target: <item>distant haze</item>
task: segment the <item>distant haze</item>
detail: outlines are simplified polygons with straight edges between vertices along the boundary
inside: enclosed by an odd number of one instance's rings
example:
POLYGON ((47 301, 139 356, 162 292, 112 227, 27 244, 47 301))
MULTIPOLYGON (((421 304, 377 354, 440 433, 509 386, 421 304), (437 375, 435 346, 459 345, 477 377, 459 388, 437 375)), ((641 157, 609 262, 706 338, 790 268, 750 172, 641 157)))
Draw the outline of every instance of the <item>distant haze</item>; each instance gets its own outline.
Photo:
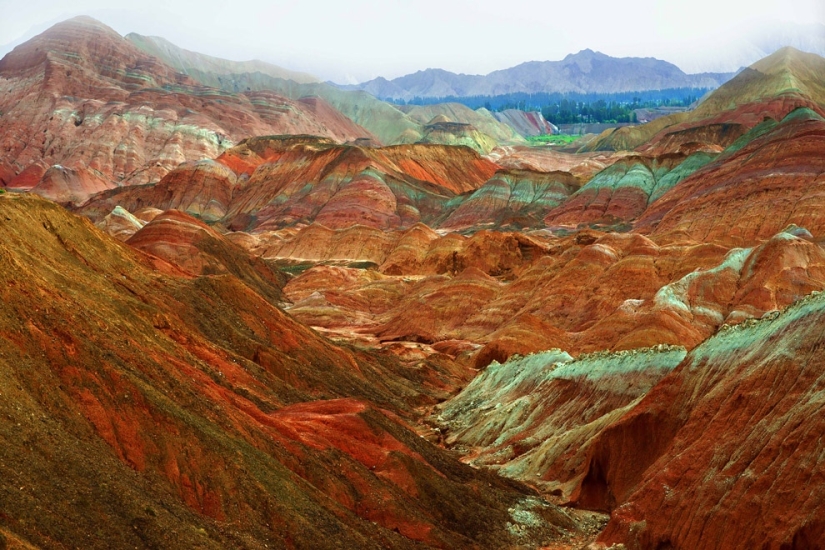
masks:
POLYGON ((557 60, 587 47, 614 56, 654 57, 673 62, 688 73, 733 71, 785 45, 825 54, 825 2, 821 0, 757 0, 730 2, 715 0, 618 2, 614 1, 562 2, 551 0, 327 0, 286 1, 248 0, 235 10, 230 2, 211 0, 145 0, 138 3, 119 0, 74 0, 71 4, 54 0, 0 0, 0 55, 57 22, 82 13, 95 17, 124 35, 130 32, 161 36, 186 49, 234 60, 260 59, 341 83, 356 83, 379 76, 392 78, 427 68, 440 68, 459 73, 484 74, 532 60, 557 60))

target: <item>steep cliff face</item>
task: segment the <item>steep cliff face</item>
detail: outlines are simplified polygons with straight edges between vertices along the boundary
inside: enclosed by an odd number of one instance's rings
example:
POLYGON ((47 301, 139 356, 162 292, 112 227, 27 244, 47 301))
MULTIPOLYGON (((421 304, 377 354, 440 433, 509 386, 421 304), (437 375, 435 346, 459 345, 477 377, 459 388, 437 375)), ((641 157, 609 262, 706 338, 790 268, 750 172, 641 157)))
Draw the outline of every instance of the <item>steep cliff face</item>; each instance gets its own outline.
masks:
POLYGON ((721 332, 690 353, 684 362, 602 435, 589 454, 590 465, 584 487, 600 505, 614 507, 611 522, 600 538, 601 547, 620 542, 628 548, 695 547, 741 548, 817 548, 824 533, 821 467, 821 394, 824 303, 822 294, 800 301, 779 316, 721 332))

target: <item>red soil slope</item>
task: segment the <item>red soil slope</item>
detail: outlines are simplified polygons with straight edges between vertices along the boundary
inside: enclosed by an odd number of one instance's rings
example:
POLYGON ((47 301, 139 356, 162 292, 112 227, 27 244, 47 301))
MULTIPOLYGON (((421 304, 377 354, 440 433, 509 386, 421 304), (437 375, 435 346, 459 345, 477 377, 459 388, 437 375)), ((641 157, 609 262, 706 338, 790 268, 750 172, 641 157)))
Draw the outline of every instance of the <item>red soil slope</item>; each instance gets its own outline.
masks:
MULTIPOLYGON (((3 506, 0 525, 6 540, 23 540, 40 547, 170 547, 411 548, 415 541, 434 547, 498 548, 518 544, 541 545, 579 528, 566 514, 533 498, 526 488, 465 467, 409 430, 401 417, 414 418, 411 408, 432 403, 466 375, 444 363, 431 362, 415 370, 388 355, 336 347, 287 316, 242 279, 227 273, 190 278, 169 276, 155 270, 151 259, 96 230, 89 222, 35 196, 0 195, 0 304, 0 415, 0 481, 3 506), (314 399, 334 400, 300 405, 314 399)), ((186 242, 226 264, 232 258, 211 230, 172 212, 148 225, 137 242, 146 242, 156 230, 177 243, 186 242)))

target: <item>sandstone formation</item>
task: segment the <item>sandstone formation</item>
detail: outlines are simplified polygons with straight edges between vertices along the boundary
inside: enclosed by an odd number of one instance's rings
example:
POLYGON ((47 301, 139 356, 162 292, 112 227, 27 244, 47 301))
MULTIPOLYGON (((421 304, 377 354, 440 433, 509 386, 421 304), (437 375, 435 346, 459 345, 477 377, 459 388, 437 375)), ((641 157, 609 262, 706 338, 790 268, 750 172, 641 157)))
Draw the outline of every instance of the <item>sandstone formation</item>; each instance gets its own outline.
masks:
POLYGON ((678 154, 656 157, 626 156, 598 173, 559 207, 549 209, 544 222, 549 226, 577 226, 581 224, 600 224, 607 225, 631 222, 643 214, 649 205, 685 178, 711 161, 716 156, 713 152, 699 151, 689 155, 678 154))
POLYGON ((465 146, 484 154, 491 152, 498 144, 471 124, 436 119, 423 127, 423 136, 417 143, 429 143, 444 144, 456 146, 465 146))
POLYGON ((577 179, 567 172, 535 172, 523 170, 499 171, 491 180, 490 180, 464 200, 440 226, 449 229, 478 228, 488 226, 502 229, 539 227, 544 214, 566 200, 579 186, 577 179))
MULTIPOLYGON (((0 60, 0 283, 0 547, 383 548, 612 548, 664 550, 680 548, 817 548, 824 534, 819 434, 825 275, 825 66, 820 58, 785 49, 745 70, 691 111, 606 133, 585 144, 586 153, 529 147, 491 113, 451 104, 397 107, 258 62, 236 63, 181 50, 161 39, 119 35, 91 19, 63 22, 0 60)), ((569 71, 613 74, 605 57, 587 51, 566 61, 569 71)), ((510 123, 531 128, 542 121, 509 112, 510 123)), ((656 60, 635 60, 654 74, 656 60)))
POLYGON ((136 213, 145 208, 151 208, 163 210, 174 209, 181 210, 208 222, 216 222, 225 216, 232 197, 239 187, 238 177, 234 172, 221 163, 210 160, 184 163, 172 170, 156 184, 141 185, 117 188, 109 192, 99 194, 82 206, 81 211, 87 216, 93 219, 100 219, 117 206, 136 213))
POLYGON ((686 179, 651 205, 638 222, 638 227, 669 240, 689 238, 722 243, 735 246, 749 246, 779 231, 788 224, 803 226, 816 235, 821 235, 824 229, 821 208, 825 143, 825 118, 807 109, 795 110, 779 122, 767 121, 747 134, 700 173, 686 179))
POLYGON ((582 149, 587 151, 656 150, 659 154, 676 151, 683 145, 696 142, 725 147, 729 145, 739 136, 760 123, 767 117, 779 121, 797 108, 806 107, 825 114, 825 85, 822 75, 825 70, 825 60, 817 55, 805 53, 787 46, 742 71, 707 97, 694 111, 663 117, 645 125, 608 130, 582 149))
POLYGON ((575 154, 561 152, 545 148, 519 147, 500 147, 491 152, 489 158, 504 168, 528 170, 542 172, 562 171, 571 173, 583 183, 591 179, 595 174, 604 169, 620 158, 621 155, 611 152, 583 153, 575 154))
POLYGON ((469 124, 499 143, 525 143, 513 129, 498 119, 491 113, 485 109, 473 110, 459 103, 441 103, 429 105, 415 105, 399 106, 400 110, 405 113, 414 121, 424 126, 433 123, 434 119, 441 117, 445 121, 469 124))
POLYGON ((168 262, 186 275, 193 277, 199 276, 232 274, 252 288, 260 295, 275 303, 283 301, 281 290, 286 281, 284 275, 258 258, 250 257, 246 252, 230 242, 202 222, 176 210, 170 210, 155 217, 126 241, 130 246, 168 262))
POLYGON ((120 206, 117 206, 106 216, 96 224, 101 229, 113 237, 121 241, 126 241, 144 226, 147 222, 139 218, 120 206))
POLYGON ((304 262, 306 270, 286 285, 285 292, 294 303, 289 312, 306 324, 357 340, 373 342, 412 341, 434 346, 445 341, 466 342, 461 351, 475 351, 474 365, 483 367, 493 360, 504 361, 510 356, 558 346, 575 354, 606 349, 623 350, 660 344, 696 346, 723 325, 736 323, 784 308, 805 294, 825 287, 825 254, 818 245, 794 234, 799 232, 790 228, 754 249, 729 249, 715 245, 681 243, 661 246, 639 235, 581 234, 557 242, 539 234, 479 232, 468 238, 453 234, 442 237, 422 226, 394 233, 356 228, 337 231, 312 226, 290 238, 245 244, 253 252, 281 262, 304 262), (310 267, 318 261, 336 266, 310 267))
POLYGON ((419 222, 435 224, 444 217, 449 202, 459 194, 476 190, 496 172, 498 166, 468 148, 454 148, 438 145, 412 145, 377 148, 338 145, 327 139, 304 136, 272 136, 247 139, 215 160, 184 164, 169 173, 156 185, 127 187, 100 194, 82 207, 81 212, 97 220, 119 205, 131 211, 150 206, 163 209, 177 208, 209 222, 219 221, 231 229, 261 231, 315 222, 332 229, 361 225, 384 230, 409 227, 419 222))
POLYGON ((780 315, 724 331, 694 350, 685 361, 635 406, 604 431, 587 454, 588 472, 582 487, 592 506, 615 508, 610 524, 601 536, 601 548, 620 541, 628 548, 686 547, 753 548, 817 548, 823 534, 818 434, 821 430, 819 386, 822 372, 823 302, 821 295, 803 300, 780 315), (645 449, 640 453, 623 453, 630 449, 645 449), (794 486, 791 492, 776 488, 794 486))
POLYGON ((824 300, 816 291, 784 311, 723 330, 690 352, 673 348, 595 354, 574 359, 559 349, 491 365, 460 394, 439 407, 432 419, 450 444, 462 450, 473 463, 495 467, 501 474, 529 481, 561 501, 613 512, 606 529, 590 548, 817 548, 822 534, 818 446, 821 399, 819 392, 824 300), (800 484, 787 494, 774 487, 800 484))
MULTIPOLYGON (((0 195, 0 254, 2 286, 0 373, 3 394, 0 456, 3 540, 41 547, 79 545, 90 548, 145 547, 259 548, 287 544, 300 548, 369 548, 542 546, 579 532, 577 519, 539 499, 525 487, 467 467, 410 430, 414 407, 429 404, 467 376, 431 361, 419 374, 391 356, 334 346, 283 313, 246 281, 228 273, 190 278, 164 274, 151 258, 106 236, 86 221, 37 196, 0 195)), ((154 232, 191 244, 213 259, 222 250, 208 229, 181 214, 167 212, 132 238, 139 242, 151 241, 154 232)))
MULTIPOLYGON (((227 147, 249 135, 281 133, 312 133, 330 136, 341 142, 372 135, 319 101, 296 102, 269 92, 229 93, 205 87, 152 56, 145 54, 112 30, 93 19, 81 17, 58 24, 15 49, 0 62, 0 79, 3 83, 3 93, 0 97, 0 159, 18 175, 33 164, 57 165, 76 172, 82 183, 70 191, 51 190, 57 200, 82 198, 101 190, 102 184, 89 182, 103 180, 108 186, 154 182, 183 161, 215 157, 227 147)), ((26 181, 9 182, 12 187, 34 187, 38 181, 31 177, 26 181)))
POLYGON ((562 502, 578 501, 582 482, 588 472, 587 453, 593 441, 683 360, 686 354, 684 348, 661 348, 614 353, 599 353, 574 359, 562 350, 553 350, 512 359, 503 364, 493 363, 483 371, 457 396, 438 406, 433 420, 440 428, 447 445, 463 449, 474 465, 491 467, 504 476, 525 480, 562 502))
POLYGON ((427 132, 425 126, 438 115, 445 115, 453 122, 472 125, 476 129, 475 133, 465 132, 462 137, 464 144, 486 152, 497 144, 519 144, 524 142, 521 137, 484 110, 475 111, 457 103, 402 107, 389 104, 368 93, 356 90, 346 91, 334 85, 318 81, 309 75, 287 72, 282 68, 259 62, 235 62, 203 55, 180 48, 161 38, 143 36, 133 33, 125 37, 139 49, 162 60, 167 64, 188 75, 201 84, 233 93, 260 91, 272 92, 296 101, 303 101, 307 98, 321 98, 321 105, 329 105, 366 130, 380 142, 386 144, 407 144, 419 142, 426 134, 428 142, 445 144, 458 143, 455 134, 427 132))

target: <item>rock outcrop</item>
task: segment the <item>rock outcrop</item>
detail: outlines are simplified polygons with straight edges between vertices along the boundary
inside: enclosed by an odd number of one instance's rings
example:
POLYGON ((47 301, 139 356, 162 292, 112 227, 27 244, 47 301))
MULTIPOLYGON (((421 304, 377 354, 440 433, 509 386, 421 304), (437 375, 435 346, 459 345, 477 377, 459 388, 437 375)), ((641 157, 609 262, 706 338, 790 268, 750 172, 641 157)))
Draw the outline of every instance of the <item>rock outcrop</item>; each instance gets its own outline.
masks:
POLYGON ((508 125, 516 132, 522 136, 527 137, 533 136, 550 135, 559 133, 559 129, 546 120, 540 111, 524 111, 517 109, 506 109, 502 111, 494 113, 496 119, 508 125))
POLYGON ((699 173, 687 178, 652 204, 640 218, 637 227, 667 240, 694 239, 736 246, 749 246, 776 233, 789 224, 799 225, 820 236, 825 228, 821 213, 822 187, 825 182, 822 174, 825 167, 825 118, 807 109, 798 109, 778 123, 769 120, 755 128, 699 173))
MULTIPOLYGON (((155 182, 181 162, 215 157, 242 138, 258 134, 309 133, 328 136, 342 142, 372 135, 320 100, 294 101, 270 92, 229 93, 205 86, 140 50, 111 29, 91 18, 80 17, 59 24, 14 49, 0 63, 0 76, 4 87, 0 102, 0 157, 17 175, 33 164, 58 165, 77 172, 82 183, 67 196, 83 198, 102 189, 100 184, 90 182, 103 179, 108 186, 155 182)), ((12 187, 35 187, 37 181, 16 181, 12 187)), ((52 191, 58 200, 66 197, 66 191, 52 191)))
POLYGON ((588 454, 589 468, 581 491, 592 495, 592 505, 613 508, 611 521, 599 540, 601 548, 620 542, 630 549, 663 547, 776 548, 816 548, 823 535, 821 456, 817 435, 822 429, 820 393, 825 302, 820 295, 802 300, 782 314, 722 331, 689 354, 685 361, 599 437, 588 454))
POLYGON ((403 145, 379 148, 338 145, 328 139, 306 136, 270 136, 249 139, 228 150, 216 160, 182 164, 154 185, 123 188, 100 194, 79 210, 94 219, 106 216, 117 204, 131 211, 150 206, 162 209, 179 209, 210 222, 219 221, 231 229, 260 232, 316 222, 334 230, 359 225, 385 230, 409 227, 419 222, 437 224, 456 195, 477 190, 498 170, 498 166, 468 148, 437 145, 403 145))
POLYGON ((430 362, 418 373, 391 355, 338 347, 296 322, 258 292, 243 273, 236 277, 218 237, 195 220, 174 212, 159 216, 132 238, 139 245, 165 240, 198 248, 199 257, 219 260, 229 273, 184 278, 158 269, 157 261, 105 235, 86 221, 37 196, 0 194, 0 324, 0 415, 0 492, 3 496, 2 540, 31 546, 140 547, 262 548, 289 544, 297 548, 372 548, 541 546, 581 531, 577 519, 538 498, 527 487, 469 468, 409 429, 415 408, 435 402, 468 375, 444 362, 430 362))

